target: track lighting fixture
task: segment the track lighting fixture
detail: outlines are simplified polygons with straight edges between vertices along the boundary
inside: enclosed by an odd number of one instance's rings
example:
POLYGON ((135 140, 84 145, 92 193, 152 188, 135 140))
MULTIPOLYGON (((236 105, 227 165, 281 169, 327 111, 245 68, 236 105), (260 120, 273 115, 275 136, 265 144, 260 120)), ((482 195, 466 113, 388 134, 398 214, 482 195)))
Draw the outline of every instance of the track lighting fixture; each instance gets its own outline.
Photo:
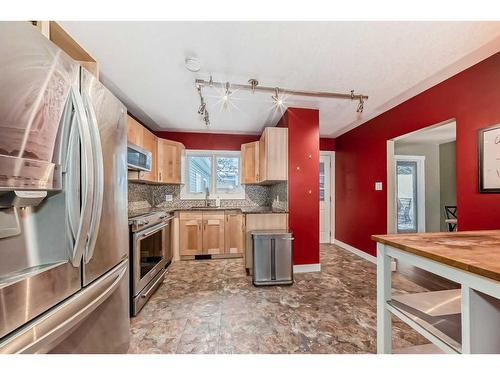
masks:
POLYGON ((358 113, 362 113, 364 109, 364 103, 368 96, 360 94, 355 94, 354 89, 348 94, 329 92, 306 91, 285 89, 276 87, 271 87, 259 86, 259 82, 255 79, 248 80, 248 84, 231 84, 228 82, 214 82, 211 75, 209 81, 201 79, 196 79, 195 82, 200 96, 201 104, 198 113, 203 114, 203 119, 208 127, 210 125, 208 112, 200 89, 205 86, 222 89, 222 97, 221 99, 223 108, 229 108, 231 92, 230 87, 234 90, 249 90, 253 93, 257 91, 273 93, 272 98, 276 107, 282 109, 285 105, 285 98, 289 96, 293 96, 312 97, 334 99, 355 100, 359 101, 356 111, 358 113))

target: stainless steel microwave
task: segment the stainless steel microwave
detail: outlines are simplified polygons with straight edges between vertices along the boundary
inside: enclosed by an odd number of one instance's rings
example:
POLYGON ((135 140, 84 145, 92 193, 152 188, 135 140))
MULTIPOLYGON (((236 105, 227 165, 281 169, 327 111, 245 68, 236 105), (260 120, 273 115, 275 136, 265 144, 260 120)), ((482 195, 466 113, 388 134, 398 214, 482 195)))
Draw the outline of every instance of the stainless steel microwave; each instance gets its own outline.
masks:
POLYGON ((127 148, 127 157, 128 169, 135 170, 145 171, 150 172, 152 164, 152 154, 151 152, 131 143, 128 143, 127 148))

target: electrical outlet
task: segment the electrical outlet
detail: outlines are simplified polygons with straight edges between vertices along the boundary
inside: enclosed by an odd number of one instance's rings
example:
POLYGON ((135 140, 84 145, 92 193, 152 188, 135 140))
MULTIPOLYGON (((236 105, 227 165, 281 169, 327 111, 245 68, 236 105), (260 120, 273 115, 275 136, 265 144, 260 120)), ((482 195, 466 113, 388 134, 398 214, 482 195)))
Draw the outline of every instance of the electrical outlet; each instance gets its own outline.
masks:
POLYGON ((375 190, 377 191, 381 191, 383 188, 382 182, 376 182, 375 185, 375 190))
POLYGON ((172 202, 173 200, 173 195, 168 194, 166 195, 165 196, 165 201, 168 202, 172 202))

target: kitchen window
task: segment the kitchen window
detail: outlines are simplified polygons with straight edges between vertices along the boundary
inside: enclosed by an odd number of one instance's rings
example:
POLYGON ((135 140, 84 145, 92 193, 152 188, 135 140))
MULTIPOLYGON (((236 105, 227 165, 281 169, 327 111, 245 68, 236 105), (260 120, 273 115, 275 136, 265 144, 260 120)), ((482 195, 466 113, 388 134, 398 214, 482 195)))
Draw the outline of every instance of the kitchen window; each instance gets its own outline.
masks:
POLYGON ((207 151, 187 150, 183 171, 185 178, 185 183, 181 190, 181 199, 205 199, 207 188, 208 190, 210 199, 220 198, 225 199, 244 199, 245 195, 244 190, 240 183, 240 151, 207 151))

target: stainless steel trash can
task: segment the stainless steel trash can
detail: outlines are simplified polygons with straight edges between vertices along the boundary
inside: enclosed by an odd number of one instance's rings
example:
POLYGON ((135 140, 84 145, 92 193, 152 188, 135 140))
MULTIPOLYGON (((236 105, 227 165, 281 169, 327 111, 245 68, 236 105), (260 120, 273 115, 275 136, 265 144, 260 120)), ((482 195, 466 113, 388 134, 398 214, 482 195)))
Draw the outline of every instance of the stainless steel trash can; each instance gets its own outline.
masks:
POLYGON ((272 231, 255 231, 251 232, 253 245, 253 283, 256 286, 271 285, 285 285, 293 283, 292 241, 293 241, 292 233, 285 230, 274 230, 272 231))

